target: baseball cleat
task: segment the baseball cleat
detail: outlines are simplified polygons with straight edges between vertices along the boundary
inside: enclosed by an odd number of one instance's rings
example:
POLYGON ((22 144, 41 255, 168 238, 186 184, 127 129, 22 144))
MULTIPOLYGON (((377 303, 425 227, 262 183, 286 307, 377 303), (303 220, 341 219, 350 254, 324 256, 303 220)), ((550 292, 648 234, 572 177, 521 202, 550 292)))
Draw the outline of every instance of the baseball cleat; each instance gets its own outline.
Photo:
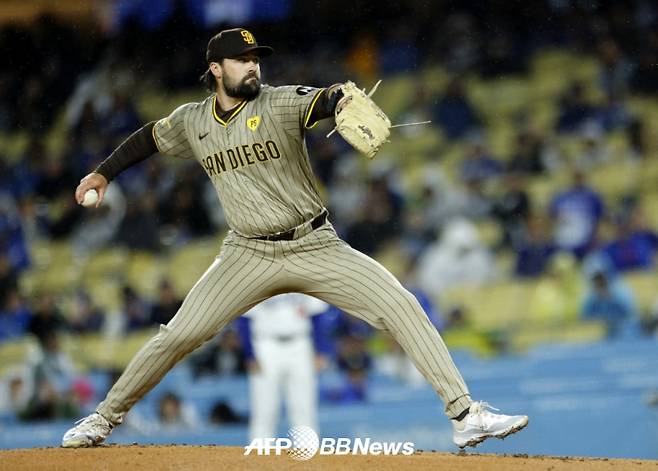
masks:
POLYGON ((111 432, 113 428, 112 423, 96 412, 76 422, 75 426, 67 431, 64 435, 62 441, 62 447, 69 448, 91 447, 98 445, 104 441, 111 432))
POLYGON ((512 416, 492 413, 488 409, 499 411, 485 402, 473 402, 470 407, 469 412, 463 420, 459 421, 453 421, 453 441, 459 448, 473 447, 490 437, 502 439, 524 428, 528 423, 528 417, 524 415, 512 416))

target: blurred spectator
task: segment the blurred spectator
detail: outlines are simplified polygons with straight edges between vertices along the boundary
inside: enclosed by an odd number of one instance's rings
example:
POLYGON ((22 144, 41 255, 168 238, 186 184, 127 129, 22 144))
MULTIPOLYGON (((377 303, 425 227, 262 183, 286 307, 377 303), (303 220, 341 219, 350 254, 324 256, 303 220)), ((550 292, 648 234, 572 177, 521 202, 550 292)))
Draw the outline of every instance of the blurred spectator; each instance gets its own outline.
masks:
POLYGON ((477 179, 473 179, 465 182, 463 197, 464 197, 463 206, 459 215, 472 220, 482 220, 491 216, 493 202, 491 197, 485 193, 485 185, 483 181, 477 179))
POLYGON ((156 196, 148 192, 142 194, 141 198, 134 200, 127 204, 125 217, 121 222, 120 226, 116 235, 116 240, 119 244, 123 245, 132 250, 141 250, 151 252, 159 252, 162 248, 160 240, 159 225, 157 210, 156 196))
POLYGON ((344 382, 338 387, 327 389, 321 389, 321 398, 327 401, 339 403, 349 403, 365 401, 367 398, 367 379, 368 373, 372 365, 372 360, 370 355, 365 348, 364 339, 360 337, 348 335, 340 338, 336 362, 339 369, 343 374, 343 378, 344 382))
POLYGON ((142 124, 134 104, 126 92, 114 89, 111 98, 111 106, 106 112, 102 120, 101 132, 109 137, 118 138, 126 137, 139 128, 142 124))
POLYGON ((230 326, 190 357, 190 362, 194 377, 199 377, 209 375, 244 375, 247 371, 246 357, 237 332, 235 326, 230 326))
POLYGON ((606 98, 605 102, 601 105, 597 107, 593 115, 593 122, 607 132, 623 129, 627 128, 632 122, 633 118, 622 99, 614 94, 610 94, 606 98))
POLYGON ((616 222, 616 238, 604 246, 602 250, 610 259, 615 269, 620 272, 632 270, 647 270, 653 268, 655 254, 658 249, 658 234, 651 230, 647 230, 641 220, 640 214, 636 212, 635 214, 620 216, 616 222))
POLYGON ((440 293, 454 286, 471 285, 480 285, 493 280, 496 276, 494 261, 491 253, 480 241, 476 227, 466 219, 455 219, 445 226, 440 239, 429 247, 419 263, 417 275, 418 286, 426 292, 435 294, 440 293))
POLYGON ((639 320, 633 292, 611 273, 601 269, 591 274, 591 284, 585 296, 581 311, 583 319, 598 319, 605 322, 607 338, 613 338, 628 335, 632 330, 633 324, 639 320))
POLYGON ((221 400, 216 402, 211 409, 209 419, 211 423, 216 425, 233 424, 245 424, 248 422, 248 418, 243 415, 238 413, 231 407, 227 401, 221 400))
POLYGON ((28 332, 28 328, 32 317, 29 309, 22 296, 17 289, 9 290, 0 307, 0 342, 10 339, 21 337, 28 332))
POLYGON ((540 216, 535 215, 528 218, 523 226, 523 229, 518 238, 513 245, 516 256, 514 274, 519 277, 525 278, 536 277, 543 275, 555 251, 555 247, 552 243, 545 219, 540 216))
POLYGON ((18 416, 26 407, 31 396, 29 378, 25 371, 21 370, 17 371, 12 371, 5 375, 0 381, 0 417, 4 417, 9 419, 14 418, 18 418, 18 416))
POLYGON ((632 67, 630 63, 624 56, 617 42, 613 38, 609 37, 602 40, 598 46, 598 52, 600 64, 599 79, 600 85, 604 93, 609 96, 614 95, 623 95, 628 91, 628 86, 632 71, 632 67))
POLYGON ((424 215, 427 221, 428 227, 433 231, 437 231, 451 219, 467 214, 469 210, 469 199, 465 190, 460 186, 453 185, 441 171, 432 168, 432 171, 428 171, 423 177, 416 204, 418 208, 424 215))
POLYGON ((603 130, 601 126, 595 122, 590 121, 581 126, 582 138, 581 147, 576 157, 575 165, 583 171, 597 167, 610 162, 612 156, 608 147, 604 139, 603 130))
POLYGON ((212 226, 204 205, 202 195, 203 181, 199 180, 201 176, 196 164, 194 168, 189 168, 179 174, 179 178, 172 190, 172 194, 167 199, 160 202, 159 212, 161 216, 161 223, 165 224, 174 243, 181 243, 195 237, 207 235, 211 232, 212 226))
POLYGON ((160 399, 158 403, 158 418, 159 424, 162 428, 175 430, 186 429, 194 429, 199 427, 200 423, 200 419, 198 413, 192 404, 185 402, 176 394, 172 392, 166 392, 160 399))
MULTIPOLYGON (((30 266, 30 257, 28 244, 25 235, 20 217, 19 211, 12 197, 0 189, 0 281, 5 280, 9 282, 19 274, 19 272, 30 266)), ((1 283, 0 292, 4 287, 1 283)))
POLYGON ((599 224, 605 213, 604 203, 599 193, 587 186, 585 176, 582 170, 573 170, 572 175, 572 187, 555 195, 550 204, 549 213, 553 221, 553 236, 556 247, 561 250, 572 251, 577 257, 582 258, 593 245, 599 224))
MULTIPOLYGON (((39 342, 43 345, 48 341, 52 340, 53 334, 68 329, 68 324, 65 318, 62 314, 56 303, 55 297, 49 293, 43 293, 36 299, 36 305, 33 311, 33 315, 28 325, 28 331, 36 337, 39 342)), ((57 348, 58 344, 53 346, 57 348)))
POLYGON ((444 95, 439 98, 434 107, 433 112, 433 122, 439 124, 448 138, 453 139, 458 139, 464 137, 469 133, 477 129, 480 123, 475 111, 464 91, 464 84, 460 78, 453 78, 446 88, 444 95))
POLYGON ((505 175, 504 182, 504 193, 494 201, 493 205, 492 214, 500 222, 503 232, 503 237, 500 243, 500 247, 515 247, 521 242, 524 228, 524 224, 528 217, 531 205, 529 196, 525 188, 525 183, 522 175, 514 172, 510 172, 505 175))
POLYGON ((460 171, 460 176, 463 181, 471 181, 476 180, 481 182, 485 182, 493 177, 496 177, 501 174, 503 169, 501 164, 497 159, 493 158, 485 148, 480 139, 476 139, 471 145, 466 154, 464 159, 461 164, 460 171))
POLYGON ((134 289, 127 285, 122 288, 122 305, 121 312, 123 323, 123 331, 128 333, 146 328, 150 325, 149 319, 150 309, 147 301, 140 296, 134 289))
POLYGON ((518 134, 516 138, 516 146, 514 152, 508 162, 507 171, 511 173, 517 173, 531 176, 543 174, 546 170, 546 165, 543 159, 543 148, 541 138, 535 134, 529 131, 525 131, 518 134))
POLYGON ((166 325, 176 313, 182 304, 183 301, 177 297, 172 284, 169 279, 162 279, 159 285, 157 300, 152 304, 150 315, 150 323, 155 325, 162 324, 166 325))
POLYGON ((565 95, 560 99, 560 110, 557 122, 557 131, 563 133, 577 132, 582 124, 592 117, 594 109, 585 96, 585 86, 581 83, 573 83, 565 95))
POLYGON ((76 292, 71 312, 68 318, 68 322, 72 331, 79 333, 87 333, 98 332, 102 329, 105 319, 105 313, 99 307, 95 305, 88 292, 83 289, 81 289, 76 292))
POLYGON ((399 221, 403 203, 402 198, 391 186, 387 176, 384 175, 372 178, 363 204, 360 219, 347 230, 346 241, 357 250, 368 254, 372 254, 386 241, 400 232, 399 221))
POLYGON ((10 260, 6 253, 4 251, 0 251, 0 305, 4 308, 7 304, 7 302, 12 293, 18 291, 18 275, 17 270, 12 267, 10 260))
POLYGON ((70 356, 61 350, 59 333, 55 330, 49 330, 44 332, 40 338, 40 348, 29 357, 27 363, 34 382, 34 390, 25 408, 20 414, 21 420, 49 420, 63 418, 71 418, 79 415, 79 398, 74 392, 74 386, 76 371, 70 356))

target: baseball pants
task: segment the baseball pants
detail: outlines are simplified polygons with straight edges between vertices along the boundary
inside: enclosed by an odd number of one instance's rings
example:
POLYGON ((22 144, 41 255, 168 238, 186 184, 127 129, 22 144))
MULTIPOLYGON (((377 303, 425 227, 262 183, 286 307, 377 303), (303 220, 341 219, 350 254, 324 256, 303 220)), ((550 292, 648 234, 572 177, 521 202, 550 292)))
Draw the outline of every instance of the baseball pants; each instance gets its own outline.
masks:
POLYGON ((298 292, 313 296, 333 305, 379 329, 389 331, 444 402, 446 414, 451 418, 459 415, 471 402, 468 390, 441 337, 427 317, 414 296, 381 264, 352 248, 338 237, 330 223, 292 241, 267 241, 244 238, 231 231, 225 239, 220 254, 188 293, 180 309, 167 325, 161 325, 158 333, 147 342, 134 357, 96 410, 114 424, 120 424, 126 412, 158 383, 181 359, 217 334, 223 327, 260 302, 274 295, 289 292, 298 292))
POLYGON ((320 433, 317 422, 317 386, 314 359, 315 353, 310 335, 300 335, 290 340, 282 342, 274 338, 254 339, 253 344, 255 357, 260 367, 259 371, 249 373, 251 413, 250 418, 250 439, 275 437, 281 409, 282 398, 284 397, 289 427, 307 426, 320 433))

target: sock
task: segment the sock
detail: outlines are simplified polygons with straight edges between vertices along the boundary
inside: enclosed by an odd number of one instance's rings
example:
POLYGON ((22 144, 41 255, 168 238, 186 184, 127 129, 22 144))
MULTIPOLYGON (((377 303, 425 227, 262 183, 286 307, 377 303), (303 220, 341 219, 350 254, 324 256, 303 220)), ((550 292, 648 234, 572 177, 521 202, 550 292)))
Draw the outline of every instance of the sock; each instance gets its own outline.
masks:
POLYGON ((456 417, 455 417, 450 420, 460 421, 462 420, 468 415, 470 408, 466 408, 465 410, 456 417))

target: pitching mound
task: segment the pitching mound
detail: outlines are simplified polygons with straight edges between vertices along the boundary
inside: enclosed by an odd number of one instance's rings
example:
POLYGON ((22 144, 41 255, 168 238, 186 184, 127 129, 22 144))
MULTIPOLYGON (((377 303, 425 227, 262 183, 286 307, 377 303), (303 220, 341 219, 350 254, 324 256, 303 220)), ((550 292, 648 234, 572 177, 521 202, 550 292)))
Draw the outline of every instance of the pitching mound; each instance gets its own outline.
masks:
POLYGON ((308 461, 295 461, 287 456, 243 456, 243 448, 208 446, 105 446, 91 449, 73 449, 47 448, 0 451, 0 470, 69 470, 176 470, 215 471, 224 469, 235 470, 355 470, 400 471, 410 469, 416 471, 433 470, 503 471, 570 470, 643 471, 658 470, 658 461, 577 458, 573 457, 534 457, 522 455, 513 456, 505 455, 455 454, 428 452, 417 452, 411 456, 316 456, 308 461))

